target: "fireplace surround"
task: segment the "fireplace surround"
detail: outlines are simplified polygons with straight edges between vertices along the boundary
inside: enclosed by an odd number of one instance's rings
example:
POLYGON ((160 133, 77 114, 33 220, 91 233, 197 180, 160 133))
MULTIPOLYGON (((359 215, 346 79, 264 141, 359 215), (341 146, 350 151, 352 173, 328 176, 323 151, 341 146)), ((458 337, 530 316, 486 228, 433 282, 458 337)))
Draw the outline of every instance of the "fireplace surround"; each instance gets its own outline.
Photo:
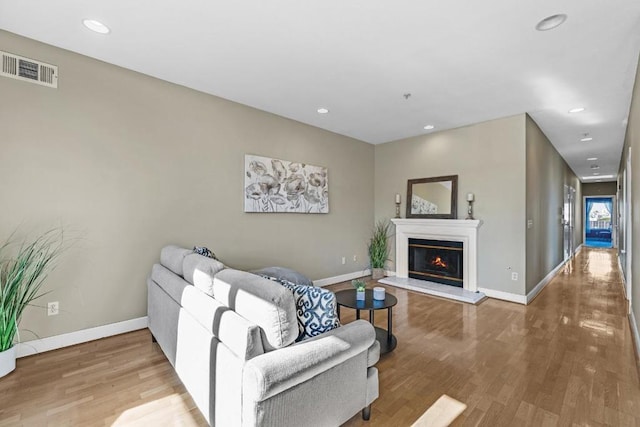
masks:
POLYGON ((391 219, 395 225, 396 245, 396 277, 401 279, 409 277, 409 239, 438 240, 462 243, 462 289, 472 292, 477 292, 477 239, 478 229, 481 224, 481 220, 431 219, 391 219))

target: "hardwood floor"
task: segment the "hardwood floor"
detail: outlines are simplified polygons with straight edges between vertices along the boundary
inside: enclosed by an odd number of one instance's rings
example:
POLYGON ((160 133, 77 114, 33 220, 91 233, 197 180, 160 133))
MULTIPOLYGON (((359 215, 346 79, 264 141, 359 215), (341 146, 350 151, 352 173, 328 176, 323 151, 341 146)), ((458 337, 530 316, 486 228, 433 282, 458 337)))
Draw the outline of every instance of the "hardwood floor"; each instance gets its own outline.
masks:
MULTIPOLYGON (((398 337, 398 348, 378 362, 381 396, 374 404, 370 423, 365 423, 357 417, 351 419, 347 426, 410 425, 444 393, 468 406, 452 425, 457 426, 584 426, 640 426, 640 387, 636 362, 615 251, 599 249, 583 249, 528 307, 490 299, 477 306, 440 300, 397 289, 386 288, 399 299, 398 309, 394 313, 394 332, 398 337)), ((385 321, 384 316, 376 316, 376 323, 385 321)))
POLYGON ((24 358, 17 360, 17 370, 0 380, 0 426, 189 426, 208 426, 156 343, 152 343, 150 332, 146 329, 24 358))
MULTIPOLYGON (((640 383, 615 252, 602 249, 583 249, 529 306, 489 299, 477 306, 440 299, 396 288, 385 286, 399 301, 394 310, 394 333, 398 339, 398 347, 379 361, 380 398, 373 403, 371 421, 365 422, 356 414, 346 426, 409 426, 445 393, 468 406, 454 422, 453 426, 574 426, 640 426, 640 383)), ((206 424, 156 344, 152 344, 148 331, 144 330, 21 359, 15 372, 0 380, 0 426, 168 425, 197 426, 206 424)), ((377 326, 386 327, 386 311, 378 311, 375 317, 377 326)), ((355 319, 354 311, 342 308, 343 323, 355 319)), ((346 283, 328 287, 334 290, 346 288, 351 284, 346 283)))

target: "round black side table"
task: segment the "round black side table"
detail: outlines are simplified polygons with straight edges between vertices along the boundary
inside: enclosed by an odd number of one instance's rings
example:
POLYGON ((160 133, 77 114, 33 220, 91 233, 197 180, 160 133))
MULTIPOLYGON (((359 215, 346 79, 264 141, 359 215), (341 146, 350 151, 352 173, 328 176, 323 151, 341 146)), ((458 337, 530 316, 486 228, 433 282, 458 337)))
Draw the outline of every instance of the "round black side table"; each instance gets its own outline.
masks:
POLYGON ((369 310, 369 322, 373 324, 376 332, 376 339, 380 344, 380 353, 383 354, 390 352, 397 346, 397 340, 392 331, 392 307, 396 305, 397 301, 396 297, 385 292, 385 300, 377 300, 373 299, 373 290, 369 289, 365 289, 365 300, 357 300, 355 289, 348 289, 339 291, 335 293, 336 297, 338 317, 340 317, 340 306, 356 309, 356 318, 360 320, 360 310, 369 310), (374 322, 374 311, 382 309, 387 309, 388 313, 387 331, 381 328, 375 327, 374 322))

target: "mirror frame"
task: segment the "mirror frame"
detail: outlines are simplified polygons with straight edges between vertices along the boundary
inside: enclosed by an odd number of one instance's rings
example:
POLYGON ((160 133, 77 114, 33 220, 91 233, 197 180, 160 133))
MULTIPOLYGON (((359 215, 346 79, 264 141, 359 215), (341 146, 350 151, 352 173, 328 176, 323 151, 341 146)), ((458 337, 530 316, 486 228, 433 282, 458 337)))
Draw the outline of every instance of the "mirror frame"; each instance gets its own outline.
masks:
POLYGON ((448 176, 434 177, 430 178, 412 179, 408 180, 407 188, 406 211, 406 218, 419 218, 442 219, 457 219, 457 187, 458 175, 450 175, 448 176), (451 181, 451 209, 450 213, 444 214, 413 214, 411 211, 411 203, 413 191, 413 185, 427 183, 445 182, 446 181, 451 181))

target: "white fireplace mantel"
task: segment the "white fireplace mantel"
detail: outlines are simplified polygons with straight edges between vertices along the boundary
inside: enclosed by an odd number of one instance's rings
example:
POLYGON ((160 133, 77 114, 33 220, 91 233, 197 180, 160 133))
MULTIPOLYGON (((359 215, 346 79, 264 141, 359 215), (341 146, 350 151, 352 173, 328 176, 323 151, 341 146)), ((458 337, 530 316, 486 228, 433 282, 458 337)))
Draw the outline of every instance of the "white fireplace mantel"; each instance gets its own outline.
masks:
POLYGON ((434 219, 391 219, 396 228, 396 278, 408 278, 408 238, 439 240, 445 240, 463 242, 463 289, 473 292, 477 292, 477 232, 482 222, 478 220, 434 219))

